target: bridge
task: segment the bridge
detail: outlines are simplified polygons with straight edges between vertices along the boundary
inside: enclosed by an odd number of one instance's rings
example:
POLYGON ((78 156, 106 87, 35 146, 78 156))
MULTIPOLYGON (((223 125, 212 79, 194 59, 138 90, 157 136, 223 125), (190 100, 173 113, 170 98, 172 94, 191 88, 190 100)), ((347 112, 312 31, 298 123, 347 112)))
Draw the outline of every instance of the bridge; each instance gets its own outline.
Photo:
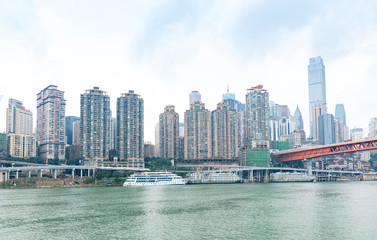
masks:
POLYGON ((339 154, 356 152, 373 150, 377 150, 377 139, 370 139, 366 140, 356 141, 351 142, 347 142, 329 145, 304 149, 283 151, 279 152, 275 154, 277 162, 285 162, 294 161, 317 158, 318 157, 333 155, 339 154))
POLYGON ((66 170, 71 170, 72 177, 75 178, 75 170, 79 170, 80 175, 81 179, 84 175, 91 176, 91 172, 94 177, 96 170, 119 171, 149 171, 149 168, 143 168, 121 167, 101 167, 95 166, 73 165, 53 165, 39 164, 26 162, 8 161, 4 160, 0 160, 0 184, 1 183, 9 180, 11 176, 11 173, 14 173, 14 176, 17 180, 19 177, 19 173, 26 172, 29 179, 32 175, 32 171, 37 173, 37 177, 41 178, 44 171, 48 171, 53 178, 55 179, 66 170), (1 164, 11 164, 13 167, 5 167, 1 166, 1 164))

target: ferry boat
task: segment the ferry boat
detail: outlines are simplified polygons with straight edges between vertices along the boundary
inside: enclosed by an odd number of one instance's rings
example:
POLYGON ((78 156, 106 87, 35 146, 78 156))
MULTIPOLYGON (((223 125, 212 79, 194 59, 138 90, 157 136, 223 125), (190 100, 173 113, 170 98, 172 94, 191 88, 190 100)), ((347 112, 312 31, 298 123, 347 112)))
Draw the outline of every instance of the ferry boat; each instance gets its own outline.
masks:
POLYGON ((308 174, 294 172, 294 173, 287 172, 281 173, 283 172, 278 172, 276 173, 270 173, 270 182, 314 182, 316 178, 314 177, 316 176, 312 176, 306 175, 308 174))
POLYGON ((188 184, 225 184, 236 183, 240 183, 242 182, 240 177, 236 174, 231 172, 202 172, 198 171, 193 173, 188 174, 188 184))
POLYGON ((124 183, 123 186, 145 186, 166 185, 182 185, 186 184, 188 180, 170 172, 144 172, 142 173, 137 173, 133 174, 129 177, 127 179, 124 183))

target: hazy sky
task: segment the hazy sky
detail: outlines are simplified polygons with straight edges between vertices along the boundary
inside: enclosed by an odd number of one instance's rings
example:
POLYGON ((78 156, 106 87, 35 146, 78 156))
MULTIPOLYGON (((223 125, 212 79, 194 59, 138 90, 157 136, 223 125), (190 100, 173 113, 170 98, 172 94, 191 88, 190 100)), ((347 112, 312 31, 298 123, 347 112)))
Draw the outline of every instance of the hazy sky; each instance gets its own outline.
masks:
POLYGON ((328 112, 334 113, 336 103, 344 103, 349 127, 366 127, 371 117, 377 117, 376 99, 377 81, 377 1, 304 1, 300 0, 282 1, 267 0, 243 1, 228 0, 204 1, 92 1, 50 1, 36 1, 0 0, 0 96, 0 131, 5 131, 7 102, 10 97, 23 101, 24 106, 32 110, 36 120, 36 94, 49 85, 55 85, 64 92, 67 101, 66 114, 79 116, 79 104, 80 94, 96 86, 110 94, 114 117, 116 98, 130 89, 141 95, 145 103, 145 141, 154 141, 154 128, 165 105, 174 104, 182 122, 184 113, 189 107, 189 93, 193 90, 199 90, 207 109, 214 110, 229 85, 238 100, 244 102, 247 88, 261 84, 268 90, 272 101, 289 106, 293 115, 297 103, 302 111, 306 132, 309 126, 307 65, 310 57, 322 56, 326 69, 328 112))

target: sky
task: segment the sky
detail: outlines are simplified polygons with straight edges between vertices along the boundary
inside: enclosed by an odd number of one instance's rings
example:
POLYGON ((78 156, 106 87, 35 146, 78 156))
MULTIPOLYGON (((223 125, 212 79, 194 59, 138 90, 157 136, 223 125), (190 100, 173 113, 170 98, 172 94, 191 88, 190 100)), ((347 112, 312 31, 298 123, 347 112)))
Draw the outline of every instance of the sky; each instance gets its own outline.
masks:
POLYGON ((184 113, 189 107, 189 93, 193 90, 199 90, 207 109, 214 110, 229 86, 230 92, 236 93, 236 99, 244 103, 248 88, 261 84, 268 90, 271 100, 276 103, 289 106, 293 115, 297 104, 302 112, 306 133, 309 125, 308 78, 307 67, 311 57, 322 56, 326 70, 326 81, 328 112, 335 114, 335 104, 344 103, 348 126, 367 128, 370 118, 377 117, 376 99, 377 79, 377 1, 344 1, 260 0, 172 1, 168 0, 108 1, 83 0, 77 1, 40 1, 0 0, 0 97, 0 133, 5 131, 8 98, 14 98, 23 102, 24 106, 32 111, 36 120, 36 95, 48 85, 57 85, 59 90, 65 91, 66 107, 66 116, 80 116, 80 94, 97 86, 110 96, 114 118, 116 110, 116 99, 123 93, 133 90, 144 99, 144 117, 145 141, 154 142, 155 125, 165 105, 174 104, 183 123, 184 113))

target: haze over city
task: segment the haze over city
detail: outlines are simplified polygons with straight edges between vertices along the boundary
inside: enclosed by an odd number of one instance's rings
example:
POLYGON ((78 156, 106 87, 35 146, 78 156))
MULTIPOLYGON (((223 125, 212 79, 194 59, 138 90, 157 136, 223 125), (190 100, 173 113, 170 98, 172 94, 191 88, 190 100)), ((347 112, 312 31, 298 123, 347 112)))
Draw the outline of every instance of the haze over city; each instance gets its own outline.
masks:
POLYGON ((229 83, 230 92, 236 93, 236 99, 245 103, 246 88, 260 84, 269 91, 271 100, 279 104, 287 104, 293 113, 298 103, 302 113, 306 132, 309 128, 308 91, 308 76, 307 67, 310 57, 322 56, 326 70, 326 80, 328 112, 334 113, 336 103, 344 103, 349 127, 366 127, 370 118, 377 116, 377 112, 373 109, 374 91, 377 86, 377 44, 377 2, 360 1, 357 5, 342 1, 311 2, 293 1, 281 2, 267 1, 112 1, 105 5, 99 1, 0 1, 0 60, 1 98, 0 132, 5 131, 5 111, 9 98, 18 99, 36 115, 36 94, 49 85, 57 85, 64 93, 67 101, 66 116, 80 116, 80 94, 96 86, 107 92, 111 99, 111 107, 115 116, 115 100, 123 93, 133 90, 143 98, 145 103, 145 141, 154 141, 154 128, 165 105, 174 104, 183 123, 183 112, 189 108, 188 96, 192 90, 198 90, 208 110, 215 109, 229 83))

